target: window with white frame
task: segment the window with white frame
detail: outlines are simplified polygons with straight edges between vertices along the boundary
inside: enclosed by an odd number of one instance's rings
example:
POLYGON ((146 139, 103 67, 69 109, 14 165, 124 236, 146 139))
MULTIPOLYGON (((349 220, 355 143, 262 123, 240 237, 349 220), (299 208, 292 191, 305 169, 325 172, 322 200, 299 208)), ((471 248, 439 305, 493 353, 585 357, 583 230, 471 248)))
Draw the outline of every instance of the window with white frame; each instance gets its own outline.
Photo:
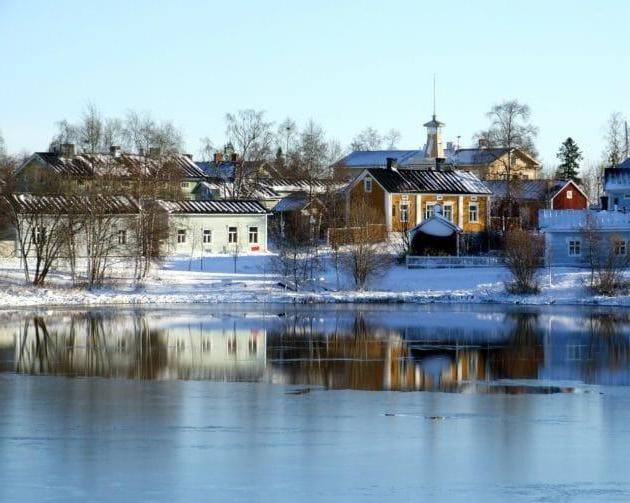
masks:
POLYGON ((573 191, 571 190, 567 190, 566 194, 566 198, 568 199, 572 199, 573 197, 573 191))
POLYGON ((581 254, 581 240, 577 239, 571 239, 568 243, 568 252, 569 256, 580 256, 581 254))
POLYGON ((233 244, 237 243, 238 241, 238 234, 237 227, 233 226, 229 227, 228 228, 228 243, 233 244))
POLYGON ((400 221, 404 223, 408 222, 409 220, 409 207, 408 203, 400 203, 400 221))
POLYGON ((204 229, 202 234, 202 238, 203 244, 211 244, 212 242, 212 230, 208 229, 204 229))
POLYGON ((258 227, 250 227, 249 230, 249 243, 252 244, 257 244, 258 242, 258 227))
POLYGON ((469 222, 472 223, 477 223, 479 218, 478 205, 477 203, 470 203, 469 206, 469 222))
POLYGON ((434 203, 427 203, 425 207, 425 220, 433 217, 435 213, 434 210, 434 203))
POLYGON ((450 204, 446 205, 444 205, 443 210, 443 217, 448 220, 452 222, 453 220, 453 206, 450 204))
POLYGON ((125 230, 118 230, 117 235, 117 241, 119 245, 126 245, 127 243, 127 231, 125 230))
POLYGON ((625 256, 627 252, 627 248, 626 241, 624 240, 615 240, 614 243, 614 252, 615 256, 625 256))
POLYGON ((186 230, 184 229, 181 229, 177 230, 177 242, 178 244, 182 244, 186 243, 186 230))
POLYGON ((188 188, 189 186, 189 182, 183 181, 180 184, 181 188, 188 188))
POLYGON ((372 179, 370 178, 365 178, 363 182, 364 182, 364 192, 368 193, 371 192, 372 192, 372 179))

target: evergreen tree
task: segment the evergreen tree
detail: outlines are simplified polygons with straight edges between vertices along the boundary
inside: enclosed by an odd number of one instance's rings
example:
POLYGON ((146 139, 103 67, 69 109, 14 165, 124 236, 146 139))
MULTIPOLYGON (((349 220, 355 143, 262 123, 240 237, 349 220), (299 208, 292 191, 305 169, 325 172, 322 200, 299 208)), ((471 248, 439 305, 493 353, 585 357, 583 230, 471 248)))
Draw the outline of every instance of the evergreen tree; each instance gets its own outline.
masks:
POLYGON ((561 179, 566 180, 573 180, 579 182, 578 174, 579 168, 579 162, 583 157, 577 144, 571 137, 568 137, 562 144, 556 157, 561 161, 556 176, 561 179))

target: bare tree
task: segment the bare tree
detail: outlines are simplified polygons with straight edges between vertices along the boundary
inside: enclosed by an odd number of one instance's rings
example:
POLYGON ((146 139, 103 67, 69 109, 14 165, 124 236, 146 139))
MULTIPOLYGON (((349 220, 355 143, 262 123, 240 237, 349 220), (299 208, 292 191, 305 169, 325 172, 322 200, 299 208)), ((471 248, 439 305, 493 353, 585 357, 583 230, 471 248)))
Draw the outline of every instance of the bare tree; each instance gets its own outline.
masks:
POLYGON ((367 127, 355 136, 349 148, 354 151, 368 151, 381 150, 383 143, 383 138, 377 130, 371 127, 367 127))
POLYGON ((255 175, 261 163, 270 159, 274 140, 274 136, 271 130, 273 123, 266 120, 264 112, 251 109, 237 111, 235 114, 230 113, 226 114, 226 136, 240 156, 236 163, 233 183, 234 197, 241 197, 247 193, 246 181, 255 175))
POLYGON ((209 137, 204 137, 199 140, 200 142, 199 155, 203 161, 212 161, 217 148, 209 137))
POLYGON ((620 112, 612 112, 605 126, 605 133, 604 137, 606 144, 604 152, 604 156, 606 161, 611 167, 615 167, 623 161, 626 154, 625 149, 625 120, 623 116, 620 112))
POLYGON ((97 108, 93 103, 88 103, 82 115, 80 123, 76 128, 78 139, 83 151, 89 153, 97 153, 102 150, 104 137, 104 128, 103 121, 97 108))
POLYGON ((507 268, 511 275, 511 280, 506 283, 506 289, 511 293, 519 293, 523 294, 536 293, 539 291, 539 283, 538 272, 542 265, 541 259, 544 255, 544 242, 540 235, 518 228, 513 228, 508 230, 505 236, 504 261, 507 268))
POLYGON ((401 139, 401 133, 395 129, 391 129, 384 135, 383 140, 388 150, 394 149, 398 148, 398 145, 401 139))

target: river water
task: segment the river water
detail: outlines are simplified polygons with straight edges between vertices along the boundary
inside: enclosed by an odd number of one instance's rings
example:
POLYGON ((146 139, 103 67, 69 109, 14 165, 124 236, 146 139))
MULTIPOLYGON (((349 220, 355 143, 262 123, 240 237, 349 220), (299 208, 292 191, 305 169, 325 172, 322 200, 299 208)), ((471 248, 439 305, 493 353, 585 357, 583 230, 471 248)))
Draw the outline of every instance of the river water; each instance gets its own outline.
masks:
POLYGON ((0 313, 0 501, 461 501, 630 501, 630 311, 571 307, 447 306, 409 306, 301 307, 268 305, 263 307, 201 306, 148 309, 100 308, 0 313))

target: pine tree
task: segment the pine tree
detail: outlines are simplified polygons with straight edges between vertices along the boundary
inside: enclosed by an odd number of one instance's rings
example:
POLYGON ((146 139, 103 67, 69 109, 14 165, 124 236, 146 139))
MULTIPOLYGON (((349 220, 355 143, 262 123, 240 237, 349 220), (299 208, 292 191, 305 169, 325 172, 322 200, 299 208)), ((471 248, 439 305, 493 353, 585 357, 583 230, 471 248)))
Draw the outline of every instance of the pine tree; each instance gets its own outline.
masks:
POLYGON ((578 174, 579 168, 579 162, 583 157, 577 144, 571 137, 568 137, 562 144, 556 157, 561 161, 556 176, 561 179, 566 180, 572 180, 579 182, 578 174))

